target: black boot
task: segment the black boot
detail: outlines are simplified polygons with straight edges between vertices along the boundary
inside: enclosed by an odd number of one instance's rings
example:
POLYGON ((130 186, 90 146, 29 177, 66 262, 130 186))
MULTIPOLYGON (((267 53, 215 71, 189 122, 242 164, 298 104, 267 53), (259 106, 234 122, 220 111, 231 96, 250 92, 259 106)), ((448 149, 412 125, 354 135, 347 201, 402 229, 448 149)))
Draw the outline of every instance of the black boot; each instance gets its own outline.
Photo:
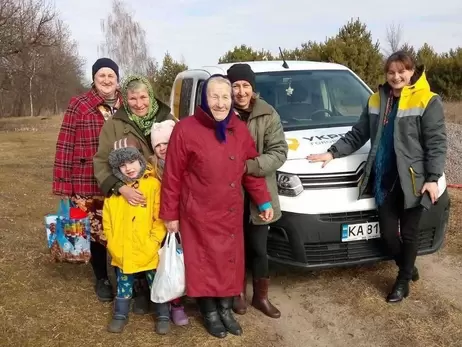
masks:
POLYGON ((108 278, 104 278, 96 281, 95 287, 95 291, 98 298, 101 302, 110 302, 114 299, 113 290, 112 286, 108 278))
MULTIPOLYGON (((420 279, 419 270, 415 265, 412 269, 412 276, 411 278, 412 282, 415 282, 419 280, 420 279)), ((398 269, 402 270, 402 263, 401 257, 395 257, 395 261, 397 266, 398 266, 398 269)))
MULTIPOLYGON (((414 266, 412 271, 412 275, 411 280, 414 282, 418 281, 420 278, 419 272, 417 267, 415 266, 414 266)), ((397 260, 396 264, 397 263, 399 269, 401 269, 400 263, 397 260)))
POLYGON ((228 332, 232 334, 237 336, 242 335, 242 329, 238 322, 235 319, 232 312, 233 303, 234 297, 226 297, 224 298, 218 298, 218 312, 224 325, 228 332))
POLYGON ((128 316, 131 298, 116 298, 114 302, 114 310, 112 319, 107 328, 108 331, 114 333, 121 333, 128 322, 128 316))
POLYGON ((409 281, 407 280, 400 279, 398 278, 395 283, 392 290, 388 295, 386 301, 389 303, 396 303, 401 301, 409 295, 409 281))
MULTIPOLYGON (((412 271, 412 275, 411 280, 414 282, 418 281, 420 278, 419 272, 417 267, 415 266, 414 266, 412 271)), ((398 258, 395 258, 396 265, 397 265, 399 269, 401 269, 401 265, 402 263, 401 258, 397 257, 398 258)))
POLYGON ((133 307, 133 313, 139 315, 145 315, 153 312, 152 311, 150 305, 150 293, 148 284, 146 278, 140 276, 134 280, 133 307))
POLYGON ((215 298, 206 297, 202 297, 197 299, 200 309, 201 313, 203 317, 205 327, 209 334, 218 338, 223 338, 227 336, 227 331, 223 323, 217 310, 217 306, 215 298))

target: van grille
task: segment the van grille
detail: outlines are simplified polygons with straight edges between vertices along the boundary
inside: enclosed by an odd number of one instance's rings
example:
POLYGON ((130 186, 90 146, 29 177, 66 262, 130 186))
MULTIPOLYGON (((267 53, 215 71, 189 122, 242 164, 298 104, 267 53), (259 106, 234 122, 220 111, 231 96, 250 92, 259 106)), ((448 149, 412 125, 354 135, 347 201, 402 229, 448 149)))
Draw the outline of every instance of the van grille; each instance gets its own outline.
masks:
MULTIPOLYGON (((373 239, 375 240, 333 243, 325 244, 313 244, 305 243, 304 246, 307 264, 339 263, 351 261, 357 261, 375 258, 382 258, 387 257, 387 254, 380 239, 373 239)), ((426 229, 421 231, 419 238, 419 250, 425 250, 432 247, 434 239, 435 229, 426 229)))
POLYGON ((378 221, 378 214, 377 210, 368 210, 364 211, 359 211, 349 212, 335 213, 319 214, 319 220, 323 222, 339 222, 346 223, 344 222, 357 223, 362 223, 369 222, 378 221))
POLYGON ((320 174, 302 174, 298 175, 305 190, 312 189, 340 188, 358 187, 363 176, 365 165, 363 161, 356 171, 346 172, 342 173, 320 174))
POLYGON ((309 264, 338 263, 357 260, 380 257, 384 255, 380 240, 374 239, 376 240, 362 241, 358 241, 347 243, 312 244, 304 244, 304 248, 306 257, 306 262, 309 264))
MULTIPOLYGON (((330 243, 304 243, 304 253, 307 260, 295 259, 290 243, 284 240, 268 238, 267 248, 269 256, 280 261, 289 261, 299 263, 305 263, 311 265, 323 265, 365 260, 377 258, 384 259, 389 258, 384 249, 380 239, 376 239, 365 241, 344 242, 330 243)), ((433 246, 436 228, 429 228, 420 231, 419 240, 419 251, 428 250, 433 246)))

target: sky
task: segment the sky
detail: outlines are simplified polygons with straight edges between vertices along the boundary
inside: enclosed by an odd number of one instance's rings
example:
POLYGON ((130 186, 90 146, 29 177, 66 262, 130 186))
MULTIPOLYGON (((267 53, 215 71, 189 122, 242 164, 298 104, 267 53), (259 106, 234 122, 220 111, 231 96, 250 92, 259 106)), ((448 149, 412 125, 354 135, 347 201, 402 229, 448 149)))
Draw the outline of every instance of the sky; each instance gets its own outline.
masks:
MULTIPOLYGON (((138 21, 146 32, 146 37, 150 55, 160 62, 167 51, 177 60, 183 59, 189 67, 193 67, 217 63, 220 56, 237 45, 246 44, 256 49, 267 49, 277 54, 279 46, 290 49, 310 40, 319 42, 336 35, 339 29, 351 19, 359 18, 370 30, 374 40, 380 40, 384 46, 387 28, 391 25, 400 26, 402 31, 402 41, 419 48, 426 41, 439 53, 462 45, 462 2, 458 0, 407 0, 398 2, 357 0, 353 1, 332 0, 321 2, 302 0, 166 0, 126 0, 127 7, 132 11, 134 19, 138 21)), ((91 79, 91 66, 98 57, 97 47, 104 39, 101 29, 101 20, 106 19, 112 8, 112 0, 54 0, 55 4, 60 16, 69 27, 73 39, 77 42, 80 54, 86 61, 85 70, 87 78, 91 79)))

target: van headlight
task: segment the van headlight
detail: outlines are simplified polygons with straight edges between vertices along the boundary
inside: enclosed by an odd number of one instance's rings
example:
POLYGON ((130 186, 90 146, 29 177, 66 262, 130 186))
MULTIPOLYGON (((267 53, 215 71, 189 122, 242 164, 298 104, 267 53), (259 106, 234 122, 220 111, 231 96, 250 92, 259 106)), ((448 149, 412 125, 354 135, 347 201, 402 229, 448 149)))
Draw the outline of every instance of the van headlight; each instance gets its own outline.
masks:
POLYGON ((277 174, 278 194, 284 196, 295 197, 302 193, 304 189, 300 179, 297 175, 285 173, 278 172, 277 174))

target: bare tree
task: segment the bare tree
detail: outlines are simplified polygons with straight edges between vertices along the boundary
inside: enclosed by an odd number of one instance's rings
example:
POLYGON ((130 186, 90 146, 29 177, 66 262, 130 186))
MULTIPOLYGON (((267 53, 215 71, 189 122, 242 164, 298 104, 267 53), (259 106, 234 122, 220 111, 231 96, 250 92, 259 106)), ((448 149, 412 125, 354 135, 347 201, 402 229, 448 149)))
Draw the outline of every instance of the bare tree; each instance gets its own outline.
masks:
POLYGON ((49 0, 0 0, 0 117, 19 116, 28 114, 32 116, 39 115, 42 111, 51 110, 57 112, 67 106, 70 97, 82 89, 82 59, 78 56, 75 44, 71 41, 69 32, 57 15, 54 7, 49 0))
POLYGON ((146 74, 149 68, 149 62, 150 60, 146 42, 146 35, 145 31, 139 23, 134 20, 134 16, 127 8, 125 4, 122 0, 113 0, 112 13, 110 13, 106 20, 101 20, 101 29, 105 37, 105 41, 98 46, 98 55, 110 57, 115 60, 124 74, 137 73, 146 74))
POLYGON ((0 57, 4 58, 11 54, 13 54, 16 49, 15 44, 16 43, 15 39, 16 19, 18 14, 21 9, 17 2, 13 0, 1 0, 0 3, 0 57))
POLYGON ((34 99, 33 94, 34 80, 39 69, 40 71, 40 60, 40 49, 46 47, 50 47, 56 44, 57 39, 53 32, 54 21, 56 14, 52 6, 44 0, 35 1, 33 0, 20 0, 20 9, 18 13, 19 25, 18 31, 20 43, 15 53, 18 53, 21 60, 21 69, 29 83, 29 104, 30 116, 34 116, 34 99))
POLYGON ((14 1, 8 0, 1 0, 7 4, 6 8, 10 8, 9 16, 6 20, 9 30, 6 34, 7 37, 5 41, 6 45, 2 45, 4 48, 2 54, 3 57, 14 54, 20 53, 27 48, 41 46, 49 46, 53 45, 53 38, 49 34, 50 28, 53 24, 56 14, 51 4, 43 0, 18 0, 14 1), (7 5, 12 2, 14 5, 7 5))
POLYGON ((33 50, 31 50, 30 55, 30 68, 28 72, 29 74, 29 94, 30 112, 30 116, 34 116, 34 111, 33 92, 33 81, 36 75, 37 69, 37 61, 39 57, 38 53, 37 53, 33 50))
POLYGON ((397 25, 393 23, 387 27, 386 34, 386 41, 387 47, 385 48, 385 52, 388 56, 395 52, 399 50, 402 46, 402 28, 400 24, 397 25))
POLYGON ((76 86, 80 86, 84 77, 83 73, 84 61, 78 54, 77 44, 71 39, 71 35, 69 29, 61 20, 57 20, 55 26, 55 33, 56 43, 53 47, 49 49, 48 63, 42 70, 44 73, 43 78, 47 79, 47 88, 42 91, 47 94, 50 99, 49 106, 53 105, 54 114, 59 111, 61 96, 68 94, 69 87, 76 86))

